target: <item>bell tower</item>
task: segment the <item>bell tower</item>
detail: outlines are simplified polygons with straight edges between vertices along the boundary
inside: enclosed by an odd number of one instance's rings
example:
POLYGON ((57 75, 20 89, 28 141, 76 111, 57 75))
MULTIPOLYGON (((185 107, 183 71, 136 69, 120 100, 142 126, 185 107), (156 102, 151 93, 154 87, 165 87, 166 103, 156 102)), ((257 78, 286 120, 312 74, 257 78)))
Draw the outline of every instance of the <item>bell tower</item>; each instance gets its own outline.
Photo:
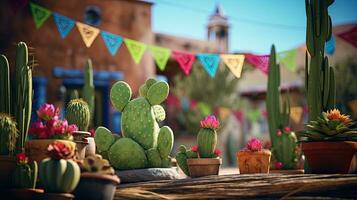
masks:
POLYGON ((208 26, 207 24, 208 41, 212 41, 215 42, 218 47, 218 51, 220 51, 216 53, 227 53, 229 49, 228 45, 229 35, 229 28, 228 19, 224 14, 222 8, 219 4, 217 4, 214 13, 209 17, 208 26))

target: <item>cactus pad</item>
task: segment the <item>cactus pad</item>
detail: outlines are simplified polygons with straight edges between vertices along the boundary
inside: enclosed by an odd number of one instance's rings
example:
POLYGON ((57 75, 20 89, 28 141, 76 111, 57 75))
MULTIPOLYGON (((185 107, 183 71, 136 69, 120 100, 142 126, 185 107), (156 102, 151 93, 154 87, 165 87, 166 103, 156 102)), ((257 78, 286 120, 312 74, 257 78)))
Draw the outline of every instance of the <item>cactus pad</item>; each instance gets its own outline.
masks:
POLYGON ((114 136, 111 132, 111 131, 104 127, 101 126, 97 128, 95 132, 94 138, 96 145, 97 148, 99 152, 103 152, 108 151, 110 147, 114 142, 114 136))
POLYGON ((112 103, 114 107, 120 111, 123 111, 124 107, 128 104, 131 98, 132 94, 131 88, 130 87, 127 83, 122 81, 117 81, 112 87, 110 93, 110 98, 112 103))
POLYGON ((167 98, 169 91, 169 85, 165 82, 161 81, 156 83, 155 83, 150 87, 149 88, 147 94, 147 98, 151 105, 157 105, 161 103, 167 98))
POLYGON ((147 149, 146 154, 148 159, 148 163, 149 167, 155 167, 153 168, 160 167, 161 167, 162 163, 162 160, 158 151, 156 148, 152 148, 148 150, 147 149))
POLYGON ((165 158, 168 157, 172 149, 173 145, 173 137, 174 139, 173 133, 170 127, 166 126, 165 126, 160 129, 160 130, 158 138, 158 143, 157 148, 161 158, 165 158))
POLYGON ((156 121, 159 122, 164 121, 166 117, 166 114, 164 108, 160 105, 156 105, 152 107, 153 109, 156 121))

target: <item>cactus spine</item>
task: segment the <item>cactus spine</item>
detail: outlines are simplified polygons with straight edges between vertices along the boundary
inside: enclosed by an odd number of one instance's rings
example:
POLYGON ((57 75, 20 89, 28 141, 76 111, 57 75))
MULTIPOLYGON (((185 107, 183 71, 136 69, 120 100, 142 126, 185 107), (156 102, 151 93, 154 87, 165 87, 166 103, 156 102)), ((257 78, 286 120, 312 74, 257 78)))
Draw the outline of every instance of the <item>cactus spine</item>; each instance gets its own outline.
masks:
POLYGON ((318 116, 324 111, 326 111, 335 107, 335 101, 336 97, 335 90, 335 83, 334 70, 330 65, 329 67, 328 58, 324 55, 325 43, 331 38, 332 30, 332 22, 330 17, 328 14, 328 8, 335 0, 305 0, 306 6, 307 23, 306 40, 307 50, 305 58, 305 84, 307 95, 309 114, 309 121, 313 120, 317 120, 318 116), (310 65, 308 58, 308 52, 310 56, 310 65))
POLYGON ((73 99, 68 103, 66 111, 66 118, 70 124, 75 124, 77 125, 79 130, 83 131, 87 131, 90 121, 90 111, 87 103, 81 99, 73 99))
POLYGON ((84 86, 82 89, 83 100, 86 102, 87 102, 90 112, 91 116, 90 120, 90 124, 94 125, 93 124, 93 120, 95 105, 95 90, 93 80, 93 70, 92 63, 91 59, 88 59, 84 69, 84 86))
POLYGON ((273 154, 278 161, 283 163, 283 169, 292 169, 295 167, 296 157, 295 149, 297 140, 295 134, 292 132, 287 132, 283 130, 289 123, 290 107, 288 98, 284 99, 283 106, 281 109, 280 98, 281 95, 279 90, 280 84, 280 65, 276 61, 276 55, 275 46, 272 44, 269 64, 268 85, 266 103, 268 115, 269 132, 272 143, 273 150, 273 154), (278 131, 281 134, 277 134, 278 131))
POLYGON ((212 158, 214 154, 214 151, 216 147, 217 143, 217 134, 216 130, 208 128, 201 128, 198 134, 197 138, 199 154, 201 158, 212 158))
POLYGON ((13 180, 15 187, 20 188, 35 188, 37 180, 38 168, 37 162, 35 161, 30 164, 19 164, 16 166, 13 178, 13 180))
POLYGON ((16 148, 16 142, 18 135, 18 131, 16 126, 16 122, 8 115, 4 113, 0 113, 0 155, 9 155, 7 154, 13 155, 14 152, 16 148))

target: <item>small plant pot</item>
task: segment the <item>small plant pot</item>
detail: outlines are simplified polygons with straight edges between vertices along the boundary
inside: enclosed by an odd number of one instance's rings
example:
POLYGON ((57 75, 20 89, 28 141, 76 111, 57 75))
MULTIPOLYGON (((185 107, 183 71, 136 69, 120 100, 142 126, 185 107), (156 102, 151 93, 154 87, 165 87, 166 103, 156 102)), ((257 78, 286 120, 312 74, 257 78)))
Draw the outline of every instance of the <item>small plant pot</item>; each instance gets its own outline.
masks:
POLYGON ((75 141, 76 145, 76 159, 81 160, 83 160, 85 158, 86 152, 86 148, 88 144, 88 143, 84 137, 84 140, 82 141, 75 141))
POLYGON ((194 159, 187 159, 188 168, 189 168, 190 177, 199 177, 211 175, 218 175, 220 166, 222 163, 222 159, 220 158, 198 158, 194 159))
POLYGON ((240 174, 261 173, 269 173, 271 154, 272 153, 268 150, 263 150, 259 151, 255 151, 257 152, 249 151, 239 151, 237 154, 238 167, 240 172, 240 174))
POLYGON ((74 195, 73 195, 69 193, 44 193, 40 195, 39 194, 37 199, 44 200, 70 200, 74 199, 74 195))
POLYGON ((12 185, 12 174, 14 173, 16 165, 16 161, 15 157, 9 156, 0 156, 0 188, 11 187, 12 185))
POLYGON ((72 150, 73 148, 73 154, 76 148, 76 143, 73 142, 68 140, 47 139, 35 139, 37 140, 32 140, 26 141, 25 146, 25 150, 30 162, 35 161, 40 164, 42 160, 47 157, 47 146, 55 141, 59 141, 71 147, 72 150))
POLYGON ((349 173, 349 171, 352 159, 357 151, 357 142, 345 141, 332 142, 328 141, 322 142, 302 142, 302 150, 306 158, 309 167, 310 173, 323 174, 345 174, 349 173))
POLYGON ((87 137, 88 145, 86 146, 85 155, 86 157, 91 155, 95 155, 96 149, 96 147, 95 142, 93 137, 87 137))
POLYGON ((115 175, 104 175, 96 173, 91 173, 85 172, 81 174, 81 178, 79 183, 74 193, 77 199, 95 200, 99 199, 104 200, 109 200, 113 199, 115 193, 116 187, 120 182, 119 178, 115 175))
POLYGON ((89 132, 85 131, 76 131, 73 133, 74 141, 82 141, 86 138, 90 137, 91 134, 89 132))
POLYGON ((45 191, 42 189, 24 188, 20 188, 22 189, 10 189, 2 192, 3 197, 5 197, 5 199, 21 200, 25 200, 38 199, 39 195, 40 195, 45 191))

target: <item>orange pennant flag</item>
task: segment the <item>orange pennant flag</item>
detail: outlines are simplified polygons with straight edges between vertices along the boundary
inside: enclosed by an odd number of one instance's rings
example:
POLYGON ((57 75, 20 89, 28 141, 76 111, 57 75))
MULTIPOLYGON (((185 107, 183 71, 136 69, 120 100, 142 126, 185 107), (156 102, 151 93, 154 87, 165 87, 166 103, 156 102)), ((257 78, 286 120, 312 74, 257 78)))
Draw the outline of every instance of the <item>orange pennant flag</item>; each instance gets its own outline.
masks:
POLYGON ((226 66, 230 69, 233 74, 238 78, 240 78, 244 62, 245 56, 243 55, 227 54, 223 54, 222 53, 221 58, 226 66))
POLYGON ((88 25, 80 22, 76 22, 77 27, 86 46, 88 49, 92 44, 93 42, 100 32, 100 30, 99 29, 88 25))

